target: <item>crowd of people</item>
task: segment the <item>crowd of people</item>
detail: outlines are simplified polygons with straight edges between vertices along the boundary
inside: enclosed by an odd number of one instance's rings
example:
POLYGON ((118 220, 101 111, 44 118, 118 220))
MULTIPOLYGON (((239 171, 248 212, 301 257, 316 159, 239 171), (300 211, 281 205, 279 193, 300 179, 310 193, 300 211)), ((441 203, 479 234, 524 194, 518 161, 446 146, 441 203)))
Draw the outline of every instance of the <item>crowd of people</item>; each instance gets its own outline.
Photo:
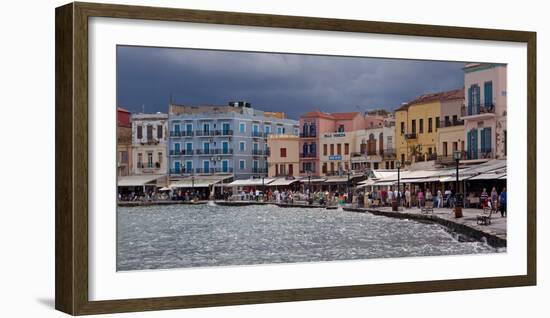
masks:
POLYGON ((169 194, 165 192, 149 191, 143 192, 129 191, 131 192, 118 193, 118 201, 138 201, 149 202, 161 200, 165 200, 169 199, 169 194))
MULTIPOLYGON (((360 207, 379 207, 390 206, 398 201, 403 208, 422 208, 428 206, 435 208, 454 208, 457 200, 455 193, 450 189, 438 189, 434 193, 428 188, 424 190, 420 187, 411 188, 406 187, 400 191, 395 187, 382 188, 371 191, 328 191, 317 190, 313 191, 306 189, 302 191, 291 188, 274 189, 268 188, 263 191, 255 187, 244 188, 234 194, 230 188, 225 188, 215 194, 203 189, 184 189, 165 191, 150 191, 143 193, 131 192, 118 194, 119 201, 140 201, 175 200, 190 201, 214 199, 219 200, 256 201, 291 204, 298 202, 310 204, 333 206, 347 203, 360 207)), ((470 193, 468 198, 479 197, 479 208, 500 211, 502 217, 506 216, 507 210, 507 197, 506 188, 502 187, 500 194, 494 186, 489 194, 485 187, 478 196, 474 193, 470 193)), ((464 200, 465 207, 469 207, 469 200, 464 200)))
MULTIPOLYGON (((421 187, 417 187, 413 190, 406 186, 401 192, 394 188, 390 187, 389 189, 380 189, 370 192, 366 192, 363 196, 364 207, 383 206, 391 206, 394 201, 400 202, 400 205, 406 208, 414 208, 412 207, 422 208, 428 205, 435 208, 454 208, 457 201, 457 197, 451 189, 438 189, 434 194, 429 188, 424 191, 421 187)), ((494 211, 500 211, 502 217, 506 216, 507 208, 507 195, 505 186, 500 193, 493 187, 491 193, 487 193, 486 187, 479 195, 480 208, 486 209, 488 208, 494 211)), ((473 192, 469 194, 468 198, 477 197, 473 192)), ((469 201, 467 200, 462 203, 469 207, 469 201)))

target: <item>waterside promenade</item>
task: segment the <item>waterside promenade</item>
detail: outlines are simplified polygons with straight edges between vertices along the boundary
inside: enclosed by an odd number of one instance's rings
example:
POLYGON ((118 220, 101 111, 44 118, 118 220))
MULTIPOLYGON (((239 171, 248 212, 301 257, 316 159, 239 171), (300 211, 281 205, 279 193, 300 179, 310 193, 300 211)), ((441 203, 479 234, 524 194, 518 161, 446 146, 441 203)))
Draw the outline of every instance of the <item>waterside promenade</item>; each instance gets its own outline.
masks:
POLYGON ((507 233, 507 217, 500 217, 500 213, 493 213, 491 216, 491 223, 488 225, 481 225, 477 224, 477 216, 483 214, 482 209, 462 209, 463 218, 455 218, 452 209, 444 208, 435 208, 433 212, 427 213, 422 212, 419 208, 402 209, 398 212, 392 211, 390 207, 375 208, 366 209, 344 208, 346 210, 367 211, 377 215, 381 215, 389 217, 414 219, 421 221, 431 221, 440 224, 457 233, 479 240, 486 240, 489 245, 497 248, 502 247, 506 247, 507 233))

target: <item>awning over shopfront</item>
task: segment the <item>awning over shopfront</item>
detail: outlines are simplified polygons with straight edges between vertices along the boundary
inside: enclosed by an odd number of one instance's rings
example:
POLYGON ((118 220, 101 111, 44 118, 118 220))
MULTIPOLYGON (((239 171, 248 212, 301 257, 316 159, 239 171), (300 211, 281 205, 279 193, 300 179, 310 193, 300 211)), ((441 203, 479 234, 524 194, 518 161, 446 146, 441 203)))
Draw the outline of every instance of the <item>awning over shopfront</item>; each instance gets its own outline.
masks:
MULTIPOLYGON (((445 176, 447 177, 442 177, 438 180, 441 182, 456 182, 456 176, 445 176)), ((459 181, 462 181, 470 179, 472 177, 471 175, 465 176, 459 174, 459 181)))
POLYGON ((297 179, 290 179, 282 178, 278 178, 273 181, 274 182, 269 183, 268 187, 269 186, 287 186, 294 183, 299 182, 299 180, 297 179))
POLYGON ((299 180, 302 183, 310 183, 308 182, 315 183, 321 183, 326 181, 326 178, 311 178, 311 180, 308 179, 308 177, 304 177, 299 180))
POLYGON ((397 171, 389 171, 373 170, 372 173, 374 174, 374 178, 377 179, 382 179, 391 177, 395 177, 396 180, 397 178, 397 171))
POLYGON ((244 179, 236 180, 228 184, 227 186, 233 187, 234 186, 260 186, 264 185, 266 186, 268 185, 276 179, 272 178, 264 178, 262 183, 262 178, 255 178, 251 179, 244 179))
MULTIPOLYGON (((472 180, 506 179, 506 160, 491 160, 480 164, 459 168, 459 181, 472 180)), ((456 182, 456 172, 455 168, 435 168, 427 170, 423 169, 415 170, 405 170, 400 172, 400 184, 415 183, 438 182, 456 182)), ((357 188, 361 188, 367 186, 389 186, 397 184, 397 172, 393 170, 389 171, 373 170, 369 179, 359 182, 357 188)))
POLYGON ((368 186, 372 186, 376 184, 375 180, 371 179, 369 179, 367 180, 361 181, 356 188, 363 188, 368 186))
POLYGON ((215 176, 210 176, 186 177, 183 179, 174 182, 170 184, 170 188, 202 188, 209 187, 215 184, 220 184, 224 181, 234 178, 232 175, 225 175, 219 176, 213 175, 215 176))
POLYGON ((161 187, 165 185, 166 175, 137 175, 133 176, 119 176, 117 183, 118 187, 134 187, 153 186, 157 186, 161 187))
POLYGON ((387 181, 381 180, 383 181, 378 181, 373 185, 378 186, 386 186, 397 185, 397 180, 391 180, 387 181))
POLYGON ((490 180, 501 179, 502 177, 506 178, 506 173, 483 173, 468 179, 471 180, 490 180))
MULTIPOLYGON (((328 178, 324 181, 327 183, 332 183, 332 184, 336 183, 340 183, 344 184, 348 182, 348 178, 347 177, 343 177, 337 176, 339 177, 326 177, 328 178)), ((350 178, 349 180, 350 182, 352 178, 350 178)))
POLYGON ((475 175, 494 171, 501 171, 505 172, 506 170, 506 164, 507 166, 506 160, 495 159, 481 164, 468 167, 465 168, 460 171, 459 174, 471 175, 475 175))

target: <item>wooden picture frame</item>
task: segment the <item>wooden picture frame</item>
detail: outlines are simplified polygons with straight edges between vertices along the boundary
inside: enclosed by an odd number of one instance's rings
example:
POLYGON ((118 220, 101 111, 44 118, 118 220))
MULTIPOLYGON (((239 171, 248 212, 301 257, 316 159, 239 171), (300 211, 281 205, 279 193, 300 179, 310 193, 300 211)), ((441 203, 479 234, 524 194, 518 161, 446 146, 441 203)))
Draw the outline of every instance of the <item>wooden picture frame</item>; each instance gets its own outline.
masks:
POLYGON ((491 288, 536 285, 536 37, 536 33, 531 32, 410 24, 274 15, 209 11, 74 2, 56 9, 56 92, 56 206, 55 309, 74 315, 235 305, 340 298, 491 288), (528 107, 527 158, 528 184, 526 205, 527 213, 527 274, 519 276, 494 277, 363 285, 231 293, 134 299, 117 299, 102 301, 90 301, 88 295, 89 278, 88 273, 88 54, 88 21, 89 17, 110 17, 115 18, 172 21, 281 28, 374 33, 381 34, 520 42, 527 44, 527 103, 528 107))

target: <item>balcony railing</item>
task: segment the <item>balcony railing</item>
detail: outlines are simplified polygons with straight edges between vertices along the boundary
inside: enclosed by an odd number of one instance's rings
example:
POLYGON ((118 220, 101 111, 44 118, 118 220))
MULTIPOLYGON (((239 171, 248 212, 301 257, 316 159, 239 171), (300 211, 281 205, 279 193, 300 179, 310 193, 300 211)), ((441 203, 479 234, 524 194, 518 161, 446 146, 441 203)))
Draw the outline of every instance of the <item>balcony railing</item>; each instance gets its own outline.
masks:
POLYGON ((193 150, 187 150, 183 149, 185 150, 170 150, 169 153, 171 155, 193 155, 195 151, 193 150))
POLYGON ((197 174, 201 174, 226 173, 230 173, 234 172, 232 167, 228 167, 226 168, 211 168, 207 169, 201 168, 197 168, 188 170, 183 168, 178 169, 172 168, 170 170, 170 174, 177 174, 188 175, 196 173, 197 174))
POLYGON ((195 132, 195 135, 199 137, 204 137, 223 136, 231 136, 234 134, 233 130, 229 130, 224 129, 220 130, 210 130, 206 131, 204 130, 200 130, 195 132))
POLYGON ((473 116, 483 114, 494 114, 495 112, 495 105, 492 103, 488 104, 480 104, 479 106, 473 105, 469 107, 463 106, 461 109, 461 114, 463 117, 468 116, 473 116))
POLYGON ((251 133, 252 137, 256 138, 260 138, 267 137, 268 134, 265 133, 260 131, 252 131, 251 133))
POLYGON ((348 172, 348 171, 344 169, 341 171, 336 170, 334 171, 329 171, 323 173, 327 176, 343 176, 341 177, 347 176, 348 172))
POLYGON ((300 138, 316 138, 317 136, 316 132, 314 131, 312 132, 307 132, 303 133, 305 132, 300 133, 300 138))
POLYGON ((440 128, 450 127, 459 126, 463 126, 464 124, 464 120, 460 120, 456 119, 458 120, 444 120, 440 121, 440 128))
POLYGON ((142 145, 155 145, 159 144, 160 141, 156 139, 152 138, 147 138, 145 139, 140 139, 139 142, 142 145))
POLYGON ((160 164, 153 163, 149 164, 150 163, 144 163, 138 162, 137 164, 137 168, 142 169, 158 169, 160 168, 160 164))
POLYGON ((405 135, 405 139, 409 140, 413 139, 417 139, 417 133, 406 133, 405 135))
POLYGON ((192 173, 190 171, 186 171, 186 170, 182 168, 178 169, 172 168, 170 170, 169 168, 169 173, 172 174, 188 174, 192 173))
POLYGON ((218 154, 225 155, 229 155, 233 154, 233 150, 232 148, 230 149, 199 149, 195 150, 196 154, 199 155, 213 155, 218 154))
POLYGON ((257 156, 268 156, 269 154, 269 150, 265 150, 253 149, 252 151, 252 155, 257 156))
POLYGON ((192 131, 171 131, 170 134, 171 137, 190 137, 194 136, 194 132, 192 131))
POLYGON ((267 169, 265 168, 257 168, 253 167, 252 169, 252 173, 267 173, 267 169))
MULTIPOLYGON (((461 151, 461 160, 465 160, 486 159, 490 159, 494 158, 494 149, 490 148, 492 149, 488 149, 473 151, 475 150, 467 151, 461 151)), ((454 156, 454 152, 447 155, 441 155, 436 157, 436 163, 443 164, 449 164, 455 162, 454 156)))
POLYGON ((224 136, 229 136, 233 135, 233 130, 225 129, 221 129, 223 130, 219 130, 219 135, 224 136))
POLYGON ((315 175, 315 169, 309 170, 305 170, 301 169, 300 172, 300 174, 306 174, 306 176, 309 172, 311 175, 315 175))
POLYGON ((317 156, 316 152, 311 152, 307 153, 300 153, 300 158, 316 158, 317 156))
POLYGON ((425 155, 426 161, 431 161, 436 160, 437 156, 437 154, 435 153, 430 153, 432 154, 427 154, 425 155))

